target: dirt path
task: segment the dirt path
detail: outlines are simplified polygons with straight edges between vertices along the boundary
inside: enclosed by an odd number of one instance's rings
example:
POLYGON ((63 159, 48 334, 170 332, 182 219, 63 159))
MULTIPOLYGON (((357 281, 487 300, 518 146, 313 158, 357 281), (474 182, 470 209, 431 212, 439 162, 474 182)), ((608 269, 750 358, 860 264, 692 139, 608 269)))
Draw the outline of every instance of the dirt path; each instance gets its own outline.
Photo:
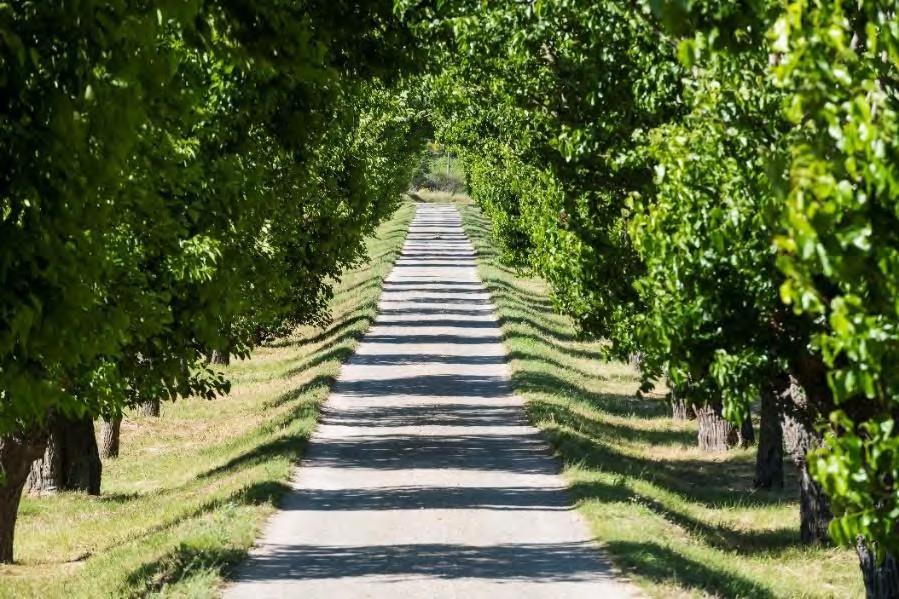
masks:
POLYGON ((386 281, 378 319, 344 368, 282 509, 272 518, 251 557, 237 572, 237 581, 225 590, 225 598, 262 597, 345 598, 480 597, 499 598, 634 597, 633 588, 618 581, 591 542, 588 530, 568 501, 563 482, 537 431, 525 422, 520 399, 512 394, 498 324, 487 292, 477 276, 473 251, 454 206, 420 204, 398 263, 386 281))

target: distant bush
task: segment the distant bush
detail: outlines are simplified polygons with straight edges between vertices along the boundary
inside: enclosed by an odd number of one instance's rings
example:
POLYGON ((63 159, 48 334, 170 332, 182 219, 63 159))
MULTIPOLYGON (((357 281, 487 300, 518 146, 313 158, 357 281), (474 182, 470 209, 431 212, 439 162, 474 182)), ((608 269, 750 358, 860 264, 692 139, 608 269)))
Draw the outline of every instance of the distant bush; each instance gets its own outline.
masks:
POLYGON ((424 172, 417 170, 413 176, 411 184, 411 188, 416 189, 425 189, 436 192, 443 192, 453 194, 464 193, 466 189, 466 184, 459 176, 452 174, 428 172, 424 172))
POLYGON ((423 152, 411 178, 410 185, 410 190, 427 190, 433 192, 442 192, 453 195, 467 192, 466 177, 461 162, 451 154, 447 154, 445 149, 441 146, 432 142, 428 146, 427 150, 423 152))

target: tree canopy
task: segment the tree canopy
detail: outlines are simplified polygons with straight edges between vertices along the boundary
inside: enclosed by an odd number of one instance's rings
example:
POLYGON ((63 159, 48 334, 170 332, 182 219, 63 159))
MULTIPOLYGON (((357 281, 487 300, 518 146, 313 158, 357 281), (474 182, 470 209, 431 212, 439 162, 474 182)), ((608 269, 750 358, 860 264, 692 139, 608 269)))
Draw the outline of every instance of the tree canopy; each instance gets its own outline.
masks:
MULTIPOLYGON (((211 397, 228 388, 228 380, 208 363, 211 352, 245 356, 254 345, 297 324, 321 319, 332 281, 362 256, 362 238, 396 206, 424 140, 422 112, 408 86, 419 65, 411 27, 388 2, 350 3, 316 2, 123 2, 17 3, 0 5, 0 184, 0 455, 6 486, 21 489, 29 460, 44 444, 47 418, 114 415, 133 402, 192 394, 211 397)), ((16 501, 2 515, 0 561, 11 560, 11 539, 16 501)))
POLYGON ((808 469, 832 502, 831 536, 845 545, 863 539, 880 554, 899 551, 899 436, 895 430, 899 407, 893 372, 896 366, 896 183, 897 14, 887 2, 650 2, 565 0, 560 2, 457 4, 458 12, 444 22, 455 35, 444 59, 448 66, 430 87, 440 137, 465 153, 472 194, 492 220, 495 238, 507 262, 540 275, 551 284, 557 307, 575 318, 584 334, 608 338, 610 355, 636 356, 647 385, 662 379, 693 406, 709 406, 738 426, 759 396, 770 392, 784 399, 779 411, 800 423, 811 440, 808 469))
MULTIPOLYGON (((138 401, 195 394, 212 398, 228 383, 208 361, 212 352, 246 356, 252 347, 303 322, 320 321, 333 279, 360 257, 360 239, 391 210, 409 179, 427 129, 464 156, 471 193, 491 220, 496 242, 506 262, 548 280, 558 309, 574 317, 584 335, 608 339, 608 355, 638 362, 646 388, 664 379, 675 397, 707 415, 740 425, 760 396, 777 397, 777 412, 802 430, 803 494, 826 493, 832 508, 831 537, 882 557, 899 554, 899 287, 897 89, 899 78, 899 20, 894 2, 580 0, 399 2, 92 1, 0 3, 0 348, 0 456, 8 484, 18 484, 30 447, 41 447, 42 423, 55 414, 81 417, 113 414, 138 401)), ((3 542, 0 561, 11 559, 11 544, 3 542)))

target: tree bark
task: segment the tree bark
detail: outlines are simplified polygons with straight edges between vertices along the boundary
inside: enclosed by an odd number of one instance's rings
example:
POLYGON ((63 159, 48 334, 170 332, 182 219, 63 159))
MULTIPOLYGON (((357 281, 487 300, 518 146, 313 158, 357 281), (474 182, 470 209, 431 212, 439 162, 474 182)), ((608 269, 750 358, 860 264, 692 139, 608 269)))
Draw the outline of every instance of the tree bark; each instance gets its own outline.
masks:
POLYGON ((47 440, 47 434, 44 430, 27 433, 16 432, 0 438, 0 467, 2 471, 0 483, 0 563, 12 563, 14 532, 21 495, 33 461, 43 454, 47 440))
POLYGON ((53 418, 50 425, 50 440, 47 444, 43 456, 35 460, 31 467, 31 472, 27 482, 29 493, 47 493, 62 490, 83 491, 93 495, 99 495, 101 483, 102 466, 97 445, 92 417, 87 416, 77 419, 53 418))
POLYGON ((230 362, 230 355, 225 352, 221 352, 217 350, 213 350, 211 354, 210 361, 211 363, 219 365, 228 365, 230 362))
POLYGON ((686 403, 683 399, 677 398, 672 395, 671 401, 672 413, 672 418, 675 420, 689 420, 690 412, 686 403))
POLYGON ((147 400, 138 404, 138 410, 142 415, 150 417, 160 417, 160 403, 159 399, 150 399, 152 400, 147 400))
POLYGON ((118 457, 119 453, 120 437, 121 415, 108 419, 104 417, 101 428, 101 435, 100 454, 102 458, 113 458, 118 457))
POLYGON ((783 454, 783 432, 781 426, 779 409, 776 389, 764 389, 761 399, 759 439, 757 450, 754 484, 756 488, 770 489, 774 488, 782 489, 784 485, 783 454))
POLYGON ((735 446, 739 441, 739 434, 737 429, 721 416, 720 409, 713 406, 693 407, 699 424, 698 433, 698 443, 701 450, 712 452, 725 451, 735 446))
POLYGON ((817 445, 817 436, 807 425, 788 415, 783 416, 783 433, 787 452, 799 471, 800 501, 800 536, 803 543, 810 544, 829 544, 828 526, 832 516, 829 501, 822 488, 810 475, 807 462, 807 453, 817 445))
POLYGON ((875 553, 862 538, 859 538, 856 547, 859 558, 866 591, 867 599, 894 599, 899 597, 899 563, 893 555, 887 553, 882 562, 878 563, 875 553))
POLYGON ((47 441, 43 455, 32 462, 26 483, 26 487, 29 493, 54 493, 65 488, 62 453, 63 449, 61 445, 62 439, 56 433, 51 419, 48 429, 47 441))
POLYGON ((666 376, 666 385, 669 389, 668 397, 672 410, 672 418, 675 420, 688 420, 695 417, 691 404, 686 399, 684 393, 680 393, 666 376))
POLYGON ((73 490, 84 491, 92 495, 100 495, 102 465, 97 444, 93 420, 89 415, 77 420, 67 421, 65 429, 65 478, 66 490, 73 490))
POLYGON ((739 442, 740 446, 746 448, 754 445, 756 441, 755 434, 750 413, 746 415, 739 431, 739 442))

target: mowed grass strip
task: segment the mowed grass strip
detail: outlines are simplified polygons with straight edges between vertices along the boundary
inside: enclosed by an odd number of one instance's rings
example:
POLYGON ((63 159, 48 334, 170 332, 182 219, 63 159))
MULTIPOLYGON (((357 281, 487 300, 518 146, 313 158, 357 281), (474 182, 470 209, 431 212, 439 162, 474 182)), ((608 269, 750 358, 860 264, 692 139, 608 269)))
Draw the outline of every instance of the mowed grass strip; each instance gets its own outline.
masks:
POLYGON ((393 266, 414 212, 414 206, 407 202, 368 242, 369 262, 343 276, 331 303, 332 323, 324 329, 305 328, 286 339, 256 350, 251 359, 226 367, 234 384, 230 395, 211 401, 193 398, 163 405, 160 419, 127 414, 123 424, 121 457, 104 462, 102 497, 73 493, 23 498, 17 530, 17 565, 0 567, 0 597, 60 597, 215 596, 228 570, 245 556, 264 520, 274 509, 314 427, 319 409, 345 360, 374 319, 382 281, 393 266))
POLYGON ((434 191, 426 189, 420 189, 416 191, 411 190, 407 192, 407 196, 413 201, 420 203, 454 204, 461 205, 472 203, 471 197, 464 193, 454 193, 442 191, 434 191))
POLYGON ((541 429, 560 459, 577 505, 615 564, 647 594, 654 597, 862 597, 864 593, 855 553, 847 549, 803 547, 799 541, 798 490, 792 465, 786 464, 789 480, 782 492, 754 491, 751 487, 754 465, 754 449, 735 450, 722 454, 707 454, 696 449, 696 423, 673 421, 661 393, 637 397, 638 376, 631 366, 599 359, 600 343, 578 341, 571 320, 553 312, 546 284, 502 266, 490 242, 489 223, 476 206, 460 206, 464 225, 477 250, 480 273, 497 306, 516 389, 526 400, 530 420, 541 429))

